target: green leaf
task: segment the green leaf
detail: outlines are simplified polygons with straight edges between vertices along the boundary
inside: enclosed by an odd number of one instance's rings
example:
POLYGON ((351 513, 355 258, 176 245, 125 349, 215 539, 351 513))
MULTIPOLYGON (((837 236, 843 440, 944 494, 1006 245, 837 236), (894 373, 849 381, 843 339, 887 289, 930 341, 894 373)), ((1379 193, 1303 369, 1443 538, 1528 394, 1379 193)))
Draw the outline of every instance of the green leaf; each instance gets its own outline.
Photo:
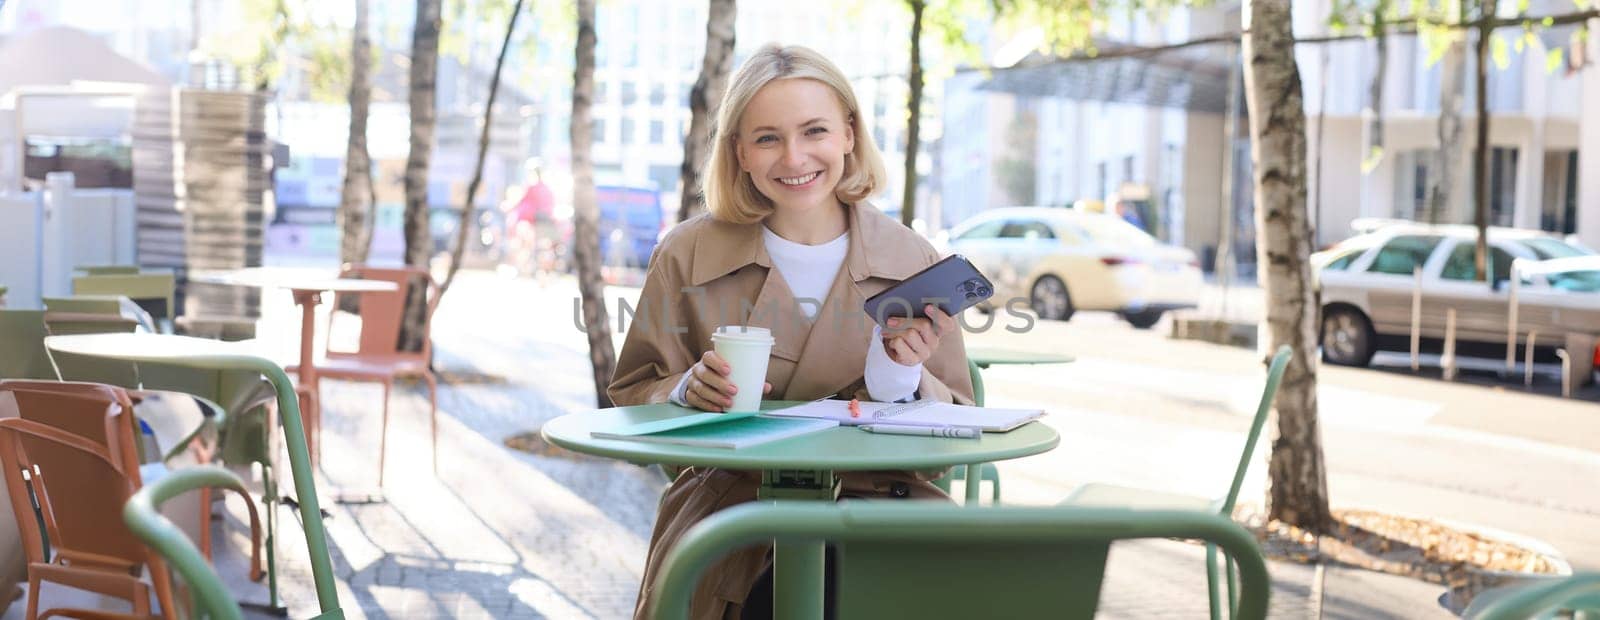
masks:
POLYGON ((1368 174, 1380 164, 1384 155, 1384 151, 1382 147, 1378 146, 1372 146, 1367 157, 1361 162, 1361 170, 1363 174, 1368 174))
POLYGON ((1555 73, 1564 63, 1563 55, 1564 49, 1557 47, 1548 51, 1546 55, 1546 60, 1545 64, 1547 73, 1555 73))
POLYGON ((1497 69, 1504 70, 1508 68, 1510 63, 1508 46, 1504 38, 1498 35, 1491 38, 1491 52, 1494 63, 1497 69))
POLYGON ((1517 7, 1517 14, 1524 14, 1528 11, 1529 7, 1529 0, 1518 0, 1517 7))
POLYGON ((1541 22, 1541 25, 1547 28, 1554 26, 1554 21, 1553 17, 1546 16, 1541 22))

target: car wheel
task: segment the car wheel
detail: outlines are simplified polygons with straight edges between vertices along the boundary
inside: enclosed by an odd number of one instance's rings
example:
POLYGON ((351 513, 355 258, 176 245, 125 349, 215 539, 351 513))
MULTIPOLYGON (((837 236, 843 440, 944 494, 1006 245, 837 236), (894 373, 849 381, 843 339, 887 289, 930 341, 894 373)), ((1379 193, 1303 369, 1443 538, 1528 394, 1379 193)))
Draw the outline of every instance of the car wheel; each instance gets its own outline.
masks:
POLYGON ((1154 326, 1160 319, 1165 312, 1158 310, 1143 310, 1136 312, 1126 312, 1122 313, 1122 317, 1134 327, 1140 329, 1148 329, 1154 326))
POLYGON ((1031 290, 1030 301, 1031 308, 1038 314, 1041 319, 1066 321, 1070 319, 1074 312, 1070 296, 1064 283, 1056 277, 1047 275, 1036 281, 1031 290))
POLYGON ((1360 311, 1350 308, 1335 308, 1324 311, 1320 341, 1323 360, 1332 364, 1362 367, 1367 366, 1375 352, 1375 333, 1369 320, 1360 311))

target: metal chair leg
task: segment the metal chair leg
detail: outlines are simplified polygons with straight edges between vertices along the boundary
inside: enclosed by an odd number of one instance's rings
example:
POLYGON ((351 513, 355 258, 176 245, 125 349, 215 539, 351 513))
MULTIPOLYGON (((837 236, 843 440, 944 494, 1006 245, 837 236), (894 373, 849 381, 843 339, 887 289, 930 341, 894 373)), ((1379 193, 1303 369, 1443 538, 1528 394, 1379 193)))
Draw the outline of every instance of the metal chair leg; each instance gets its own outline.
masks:
POLYGON ((1208 591, 1209 617, 1213 620, 1221 620, 1221 604, 1218 597, 1217 552, 1215 545, 1207 544, 1206 549, 1206 568, 1208 591))

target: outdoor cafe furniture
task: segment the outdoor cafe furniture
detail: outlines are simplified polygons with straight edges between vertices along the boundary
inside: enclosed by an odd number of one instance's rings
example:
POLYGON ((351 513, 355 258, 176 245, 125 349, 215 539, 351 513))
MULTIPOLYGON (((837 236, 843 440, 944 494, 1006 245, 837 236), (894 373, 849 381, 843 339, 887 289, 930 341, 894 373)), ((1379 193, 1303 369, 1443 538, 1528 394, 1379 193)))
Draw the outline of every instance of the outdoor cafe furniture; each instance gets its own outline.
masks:
MULTIPOLYGON (((852 427, 837 427, 738 450, 593 438, 591 431, 603 431, 700 412, 666 403, 595 410, 564 415, 546 423, 540 431, 547 442, 572 451, 637 463, 763 471, 759 499, 834 503, 841 487, 836 472, 849 471, 941 469, 959 464, 973 464, 1028 456, 1052 450, 1060 443, 1057 431, 1035 420, 1006 433, 984 433, 978 440, 871 434, 852 427)), ((818 540, 781 541, 774 549, 774 608, 778 618, 818 618, 822 617, 823 543, 818 540)), ((766 400, 761 407, 767 411, 804 403, 766 400)), ((967 488, 967 504, 977 504, 977 486, 967 488)))
MULTIPOLYGON (((970 377, 974 393, 974 405, 985 406, 986 392, 981 370, 994 365, 1025 365, 1071 363, 1076 359, 1071 356, 1062 354, 1036 352, 996 347, 968 346, 966 350, 970 377)), ((987 480, 992 486, 991 499, 992 503, 1000 503, 1001 485, 997 468, 991 463, 983 463, 978 470, 980 474, 977 485, 987 480)), ((945 476, 933 482, 949 494, 954 481, 967 481, 967 468, 964 464, 952 468, 945 476)))
MULTIPOLYGON (((244 343, 228 343, 183 336, 146 334, 97 334, 93 335, 52 336, 45 339, 45 346, 53 351, 140 363, 155 363, 205 369, 251 371, 265 376, 275 390, 279 420, 282 426, 317 596, 323 617, 341 617, 324 527, 296 392, 283 369, 270 360, 255 354, 244 343)), ((267 477, 267 554, 270 606, 276 609, 280 606, 277 586, 275 509, 278 493, 267 477)))
MULTIPOLYGON (((184 617, 210 618, 214 620, 244 620, 243 611, 225 584, 185 535, 159 512, 162 503, 189 490, 208 488, 233 490, 245 498, 252 531, 260 530, 258 514, 242 481, 225 469, 201 466, 176 471, 154 483, 146 485, 131 497, 121 511, 123 522, 151 551, 163 558, 185 583, 190 600, 182 601, 180 607, 188 612, 184 617)), ((252 576, 260 572, 259 561, 251 565, 252 576)), ((336 611, 320 616, 332 619, 340 616, 336 611)), ((124 620, 119 617, 106 615, 107 620, 124 620)))
POLYGON ((74 295, 122 295, 129 298, 156 319, 171 322, 175 315, 174 299, 175 277, 171 272, 140 272, 128 273, 94 274, 72 277, 72 290, 74 295))
MULTIPOLYGON (((205 408, 207 420, 219 434, 221 459, 225 464, 248 467, 252 462, 261 464, 264 479, 281 471, 277 445, 272 441, 272 389, 257 372, 207 369, 86 357, 63 352, 51 354, 43 349, 42 335, 28 335, 42 358, 48 355, 54 368, 43 378, 104 383, 140 391, 135 412, 146 421, 174 416, 162 408, 195 409, 197 402, 205 408), (165 392, 182 392, 187 398, 152 398, 165 392)), ((124 296, 80 296, 45 299, 50 310, 42 316, 51 335, 132 332, 138 323, 127 314, 147 315, 124 296), (56 312, 59 308, 74 312, 56 312)), ((209 554, 209 537, 203 539, 202 548, 209 554)))
MULTIPOLYGON (((1219 515, 1194 512, 1061 507, 964 507, 865 500, 831 504, 790 502, 742 504, 716 513, 693 526, 667 554, 657 580, 650 617, 668 620, 687 619, 691 595, 701 575, 719 558, 741 548, 776 540, 777 544, 835 544, 834 610, 840 618, 964 619, 969 618, 1047 618, 1092 619, 1097 610, 1108 551, 1114 541, 1136 539, 1198 539, 1219 546, 1238 559, 1243 585, 1238 617, 1253 620, 1265 618, 1271 589, 1265 562, 1250 532, 1219 515), (937 587, 953 580, 960 583, 959 591, 937 587)), ((804 592, 808 599, 822 601, 820 578, 804 592)), ((784 619, 789 608, 775 604, 775 617, 784 619)))
POLYGON ((320 405, 318 397, 318 371, 314 362, 313 347, 315 340, 315 309, 323 293, 330 292, 338 293, 395 292, 399 288, 392 282, 335 277, 321 270, 312 270, 263 267, 208 273, 195 273, 190 276, 190 281, 200 283, 261 288, 283 288, 291 291, 295 302, 301 309, 301 326, 299 364, 295 366, 300 383, 298 391, 302 410, 307 420, 305 439, 311 450, 310 454, 314 463, 320 453, 320 405))
MULTIPOLYGON (((339 351, 330 346, 325 347, 326 357, 315 370, 317 376, 344 380, 382 383, 383 398, 378 465, 378 487, 383 488, 389 417, 389 398, 394 380, 399 377, 419 377, 428 385, 433 466, 436 476, 438 463, 437 380, 431 369, 431 318, 441 292, 437 283, 426 270, 412 267, 381 268, 358 265, 347 267, 339 277, 391 283, 397 290, 360 293, 359 308, 361 327, 356 352, 339 351), (400 345, 401 329, 405 312, 406 292, 417 281, 426 287, 426 310, 423 318, 420 351, 406 351, 400 345)), ((340 298, 349 293, 335 293, 333 311, 336 315, 342 306, 340 298)), ((332 337, 332 320, 330 316, 328 340, 332 337)))
MULTIPOLYGON (((1080 486, 1063 501, 1063 505, 1098 507, 1120 507, 1146 509, 1190 510, 1214 513, 1230 519, 1257 442, 1293 351, 1285 344, 1277 350, 1271 361, 1266 382, 1229 487, 1224 495, 1211 497, 1198 497, 1106 484, 1091 483, 1080 486)), ((1225 550, 1223 555, 1228 599, 1219 599, 1216 553, 1217 547, 1208 543, 1206 560, 1210 617, 1214 620, 1235 614, 1224 613, 1222 600, 1227 600, 1230 611, 1235 605, 1235 578, 1232 566, 1234 559, 1225 550)))
POLYGON ((152 592, 163 610, 171 609, 173 592, 163 561, 150 553, 122 528, 108 527, 105 522, 142 485, 132 401, 124 390, 110 386, 37 381, 0 381, 0 462, 7 491, 26 555, 28 587, 26 618, 38 618, 43 581, 128 600, 137 614, 150 613, 152 592), (148 585, 137 577, 147 571, 152 579, 148 585))
POLYGON ((1488 589, 1474 597, 1461 617, 1473 620, 1503 620, 1550 619, 1566 617, 1594 619, 1600 617, 1600 573, 1591 572, 1562 577, 1534 578, 1528 582, 1488 589))

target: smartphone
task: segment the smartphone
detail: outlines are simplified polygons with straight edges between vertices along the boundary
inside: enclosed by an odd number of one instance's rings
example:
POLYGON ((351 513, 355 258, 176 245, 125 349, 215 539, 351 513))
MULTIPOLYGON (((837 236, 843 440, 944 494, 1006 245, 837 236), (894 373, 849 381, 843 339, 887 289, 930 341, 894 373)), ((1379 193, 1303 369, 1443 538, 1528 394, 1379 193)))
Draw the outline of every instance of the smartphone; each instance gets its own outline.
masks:
POLYGON ((885 325, 888 318, 925 318, 924 305, 932 304, 952 316, 993 296, 992 283, 961 255, 952 255, 865 300, 864 311, 880 325, 885 325))

